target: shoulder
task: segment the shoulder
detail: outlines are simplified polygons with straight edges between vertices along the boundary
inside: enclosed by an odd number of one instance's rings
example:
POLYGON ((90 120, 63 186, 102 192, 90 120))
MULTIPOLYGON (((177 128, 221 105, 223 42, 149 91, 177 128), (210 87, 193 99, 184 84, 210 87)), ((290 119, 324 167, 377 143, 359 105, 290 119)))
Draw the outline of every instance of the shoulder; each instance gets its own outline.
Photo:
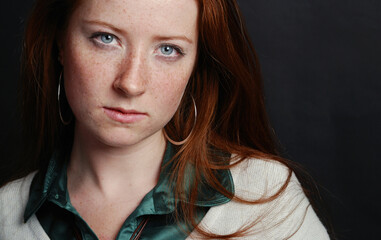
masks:
POLYGON ((248 226, 247 236, 239 239, 313 239, 323 240, 329 239, 326 231, 310 205, 308 198, 306 197, 300 184, 294 173, 286 166, 278 161, 263 159, 250 158, 245 160, 231 168, 231 172, 234 184, 236 198, 228 203, 211 208, 200 224, 204 229, 219 234, 230 234, 248 226), (254 202, 250 204, 242 202, 238 199, 248 200, 254 202))
POLYGON ((22 199, 24 195, 28 195, 30 186, 34 176, 37 173, 35 172, 32 173, 23 178, 18 179, 8 183, 0 188, 0 203, 2 204, 6 201, 20 199, 20 196, 22 199))
POLYGON ((232 175, 235 188, 235 195, 239 196, 243 198, 247 197, 253 200, 260 198, 270 197, 278 192, 290 177, 290 182, 299 184, 295 176, 289 168, 283 164, 274 160, 264 159, 248 158, 230 169, 232 175))
POLYGON ((3 186, 0 190, 0 217, 1 221, 0 228, 0 238, 5 237, 4 239, 10 239, 5 236, 16 236, 20 230, 23 224, 23 215, 26 204, 28 200, 29 195, 29 191, 32 180, 35 174, 35 172, 25 177, 11 182, 3 186))

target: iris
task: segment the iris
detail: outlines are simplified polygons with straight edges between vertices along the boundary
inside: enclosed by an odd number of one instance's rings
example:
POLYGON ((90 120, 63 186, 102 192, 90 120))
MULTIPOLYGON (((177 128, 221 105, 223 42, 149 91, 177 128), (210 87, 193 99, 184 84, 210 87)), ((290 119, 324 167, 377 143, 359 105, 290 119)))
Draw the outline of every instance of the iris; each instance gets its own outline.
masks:
POLYGON ((102 36, 101 34, 101 40, 102 42, 107 44, 111 43, 114 39, 115 38, 111 35, 107 34, 103 34, 102 36))
POLYGON ((166 46, 162 46, 160 49, 162 54, 163 53, 165 55, 171 55, 173 53, 174 49, 174 48, 168 45, 164 45, 166 46))

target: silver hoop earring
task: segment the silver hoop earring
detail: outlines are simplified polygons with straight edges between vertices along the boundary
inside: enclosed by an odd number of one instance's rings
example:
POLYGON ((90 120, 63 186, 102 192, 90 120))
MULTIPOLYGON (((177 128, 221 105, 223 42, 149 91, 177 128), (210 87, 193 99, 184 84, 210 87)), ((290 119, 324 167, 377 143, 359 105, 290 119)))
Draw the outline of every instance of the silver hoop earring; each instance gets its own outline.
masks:
POLYGON ((191 136, 196 124, 197 118, 197 109, 195 101, 193 97, 194 96, 191 96, 194 108, 194 112, 195 118, 192 129, 191 130, 189 134, 184 140, 180 141, 175 141, 170 138, 167 134, 165 130, 166 129, 163 129, 163 133, 165 138, 171 143, 174 145, 182 145, 188 141, 190 137, 191 136))
POLYGON ((63 124, 66 125, 70 124, 70 123, 72 119, 71 117, 69 121, 65 121, 63 118, 61 111, 60 95, 61 93, 61 87, 62 71, 59 77, 58 92, 57 96, 58 94, 58 110, 60 119, 63 124))

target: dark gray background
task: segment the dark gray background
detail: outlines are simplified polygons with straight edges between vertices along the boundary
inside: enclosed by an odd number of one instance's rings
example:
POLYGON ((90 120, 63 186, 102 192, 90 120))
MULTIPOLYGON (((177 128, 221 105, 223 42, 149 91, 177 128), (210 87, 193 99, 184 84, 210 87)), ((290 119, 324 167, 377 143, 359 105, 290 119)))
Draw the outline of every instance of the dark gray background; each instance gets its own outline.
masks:
MULTIPOLYGON (((378 197, 380 193, 379 178, 381 167, 378 151, 381 141, 381 47, 381 0, 238 0, 245 16, 250 33, 262 64, 266 93, 266 101, 273 126, 285 149, 285 156, 303 164, 323 187, 322 194, 329 204, 339 239, 380 239, 381 214, 378 197)), ((1 75, 0 102, 2 109, 0 121, 0 143, 1 165, 11 162, 18 150, 19 120, 16 110, 17 87, 21 38, 24 21, 32 0, 14 0, 2 2, 0 15, 1 37, 1 75)))

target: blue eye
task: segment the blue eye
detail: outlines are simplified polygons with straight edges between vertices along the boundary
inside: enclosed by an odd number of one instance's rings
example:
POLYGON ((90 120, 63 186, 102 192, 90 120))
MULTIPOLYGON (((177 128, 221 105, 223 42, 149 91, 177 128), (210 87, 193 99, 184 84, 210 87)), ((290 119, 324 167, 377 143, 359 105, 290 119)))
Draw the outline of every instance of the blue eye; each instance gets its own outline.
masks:
POLYGON ((173 53, 174 49, 174 48, 168 45, 167 45, 160 47, 160 50, 162 54, 167 55, 171 55, 173 53))
POLYGON ((107 44, 111 43, 114 39, 115 38, 111 35, 107 34, 102 34, 101 36, 101 40, 102 42, 107 44))

